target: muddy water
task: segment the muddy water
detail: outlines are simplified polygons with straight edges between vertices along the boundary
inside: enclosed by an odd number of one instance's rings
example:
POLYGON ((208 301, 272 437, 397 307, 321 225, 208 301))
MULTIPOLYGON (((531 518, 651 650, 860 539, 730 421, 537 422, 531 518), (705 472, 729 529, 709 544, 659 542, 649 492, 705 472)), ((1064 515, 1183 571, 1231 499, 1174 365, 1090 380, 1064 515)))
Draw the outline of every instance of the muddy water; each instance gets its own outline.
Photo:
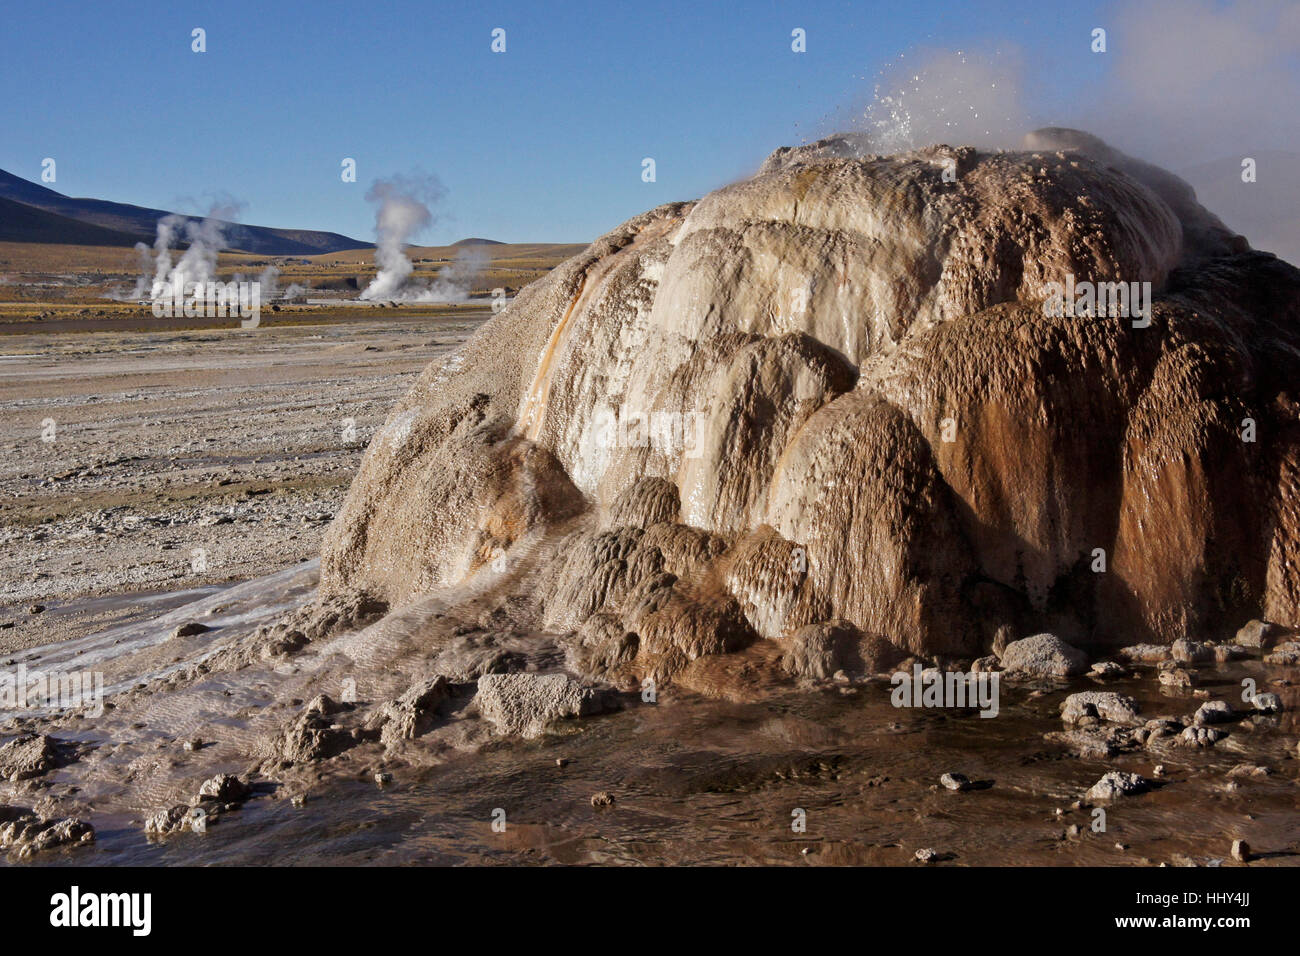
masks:
MULTIPOLYGON (((1042 740, 1042 733, 1061 729, 1057 705, 1068 691, 1098 687, 1086 679, 1031 697, 1032 688, 1003 686, 1000 716, 987 720, 969 712, 893 708, 886 683, 787 692, 765 701, 744 704, 669 695, 656 704, 630 703, 623 712, 564 725, 565 732, 535 741, 502 740, 422 770, 393 766, 394 782, 382 788, 363 776, 320 783, 301 808, 273 793, 253 800, 202 834, 186 833, 152 845, 125 816, 100 817, 95 848, 48 858, 50 864, 369 864, 550 863, 577 864, 911 864, 916 849, 931 846, 946 865, 1233 863, 1228 854, 1233 839, 1245 838, 1261 858, 1251 865, 1295 865, 1300 859, 1295 717, 1232 726, 1232 736, 1207 751, 1175 748, 1083 761, 1042 740), (1150 777, 1157 762, 1166 767, 1160 789, 1110 806, 1104 834, 1091 832, 1091 810, 1069 807, 1106 771, 1120 769, 1150 777), (1271 765, 1274 776, 1229 787, 1228 769, 1244 761, 1271 765), (962 772, 981 788, 956 794, 936 785, 944 771, 962 772), (614 795, 615 806, 597 810, 589 798, 601 789, 614 795), (807 832, 791 832, 794 809, 806 810, 807 832), (493 832, 493 813, 505 811, 505 832, 493 832), (1079 837, 1064 836, 1071 823, 1079 825, 1079 837)), ((1136 697, 1145 716, 1190 713, 1201 701, 1162 696, 1148 670, 1142 678, 1108 682, 1106 687, 1136 697)), ((1213 696, 1236 701, 1242 676, 1263 677, 1263 664, 1249 662, 1200 672, 1213 696)), ((1294 688, 1284 688, 1284 699, 1295 708, 1294 688)))

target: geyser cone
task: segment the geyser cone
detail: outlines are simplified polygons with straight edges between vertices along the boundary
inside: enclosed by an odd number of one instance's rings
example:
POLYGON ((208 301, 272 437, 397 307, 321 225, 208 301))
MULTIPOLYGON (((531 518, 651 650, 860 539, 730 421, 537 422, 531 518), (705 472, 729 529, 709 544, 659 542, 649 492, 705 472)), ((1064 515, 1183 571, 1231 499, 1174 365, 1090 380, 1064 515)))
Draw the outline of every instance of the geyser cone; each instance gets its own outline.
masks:
POLYGON ((1047 627, 1075 642, 1164 642, 1262 616, 1300 625, 1300 527, 1295 492, 1300 433, 1291 387, 1300 371, 1300 272, 1228 232, 1175 176, 1123 156, 1086 134, 1045 129, 1021 152, 985 153, 942 146, 893 156, 862 155, 848 138, 777 151, 754 177, 691 203, 664 205, 627 222, 523 292, 449 363, 427 369, 371 445, 345 506, 326 536, 322 584, 327 597, 359 589, 395 606, 488 570, 493 556, 526 573, 503 579, 546 630, 573 634, 575 666, 621 680, 679 675, 699 656, 741 651, 763 638, 792 642, 802 628, 856 640, 877 659, 884 641, 912 653, 972 656, 1047 627), (1044 301, 1068 275, 1073 283, 1150 283, 1154 298, 1147 327, 1113 315, 1045 315, 1044 301))

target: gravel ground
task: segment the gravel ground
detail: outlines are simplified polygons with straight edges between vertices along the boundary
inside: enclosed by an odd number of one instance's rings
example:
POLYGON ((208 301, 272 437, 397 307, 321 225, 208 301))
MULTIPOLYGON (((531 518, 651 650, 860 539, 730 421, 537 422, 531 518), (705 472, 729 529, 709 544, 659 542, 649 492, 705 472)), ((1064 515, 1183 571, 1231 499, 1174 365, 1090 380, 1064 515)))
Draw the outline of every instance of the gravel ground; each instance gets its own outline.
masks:
POLYGON ((171 603, 173 593, 256 577, 316 556, 324 528, 342 501, 366 444, 397 398, 429 361, 457 347, 487 315, 446 317, 389 314, 379 321, 361 318, 333 324, 151 333, 66 333, 0 336, 0 582, 0 653, 78 636, 171 603))

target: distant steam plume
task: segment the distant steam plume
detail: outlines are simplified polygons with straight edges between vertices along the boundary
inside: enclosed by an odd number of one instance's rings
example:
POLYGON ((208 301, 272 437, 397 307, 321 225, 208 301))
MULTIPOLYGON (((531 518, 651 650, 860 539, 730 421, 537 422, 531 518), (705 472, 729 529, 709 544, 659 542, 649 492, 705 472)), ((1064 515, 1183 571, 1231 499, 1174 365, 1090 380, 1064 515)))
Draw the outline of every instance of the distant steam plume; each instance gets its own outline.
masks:
POLYGON ((136 299, 157 297, 164 286, 185 288, 186 283, 207 282, 215 278, 218 253, 227 246, 224 231, 229 221, 238 216, 243 204, 223 199, 213 205, 206 216, 201 220, 175 214, 168 215, 159 220, 156 227, 156 237, 152 250, 144 243, 137 243, 135 247, 140 256, 142 271, 132 297, 136 299), (189 244, 184 253, 173 263, 173 245, 189 244))
POLYGON ((376 181, 367 192, 366 200, 378 204, 376 215, 376 245, 375 262, 379 272, 359 297, 364 300, 391 300, 397 298, 414 268, 404 251, 412 239, 432 225, 435 219, 429 207, 438 205, 447 192, 436 176, 418 173, 408 176, 395 176, 389 179, 376 181))

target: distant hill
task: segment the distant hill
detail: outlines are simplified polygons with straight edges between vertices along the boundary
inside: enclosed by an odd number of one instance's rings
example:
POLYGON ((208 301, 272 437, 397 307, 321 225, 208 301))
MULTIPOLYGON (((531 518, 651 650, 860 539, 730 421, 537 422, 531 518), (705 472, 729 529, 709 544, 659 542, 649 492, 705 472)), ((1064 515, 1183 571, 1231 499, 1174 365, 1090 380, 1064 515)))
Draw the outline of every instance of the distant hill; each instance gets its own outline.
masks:
MULTIPOLYGON (((156 223, 169 211, 101 200, 70 197, 0 170, 0 199, 10 200, 10 204, 0 208, 0 232, 12 237, 4 241, 61 242, 88 245, 118 244, 131 245, 138 241, 152 243, 156 236, 156 223), (120 242, 90 241, 74 238, 40 238, 22 232, 24 222, 43 236, 58 228, 58 222, 33 217, 13 208, 13 204, 21 204, 85 226, 95 227, 121 237, 120 242)), ((363 242, 335 233, 293 229, 282 229, 225 222, 224 231, 229 248, 262 255, 312 255, 354 249, 372 248, 373 244, 363 242)))
POLYGON ((506 245, 500 241, 481 238, 467 238, 458 241, 452 244, 453 247, 497 245, 506 245))
POLYGON ((20 242, 46 244, 67 244, 89 246, 132 246, 137 239, 134 235, 76 220, 8 199, 0 198, 0 242, 20 242))

